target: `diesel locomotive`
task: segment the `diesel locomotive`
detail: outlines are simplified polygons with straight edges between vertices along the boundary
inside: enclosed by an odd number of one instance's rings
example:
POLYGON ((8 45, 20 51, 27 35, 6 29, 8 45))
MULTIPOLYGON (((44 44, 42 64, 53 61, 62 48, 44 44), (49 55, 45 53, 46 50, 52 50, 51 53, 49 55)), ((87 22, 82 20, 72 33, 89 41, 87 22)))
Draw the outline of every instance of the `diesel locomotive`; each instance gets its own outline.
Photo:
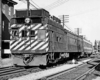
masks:
POLYGON ((81 56, 88 56, 93 53, 92 52, 93 49, 92 44, 91 42, 83 38, 83 36, 80 36, 73 33, 65 29, 64 28, 61 24, 61 20, 54 16, 51 16, 49 12, 44 9, 40 9, 36 10, 30 10, 29 16, 27 16, 27 10, 16 10, 16 14, 14 18, 11 19, 10 34, 10 48, 11 52, 14 57, 14 64, 27 66, 40 65, 47 65, 51 63, 55 63, 64 58, 78 58, 81 56))

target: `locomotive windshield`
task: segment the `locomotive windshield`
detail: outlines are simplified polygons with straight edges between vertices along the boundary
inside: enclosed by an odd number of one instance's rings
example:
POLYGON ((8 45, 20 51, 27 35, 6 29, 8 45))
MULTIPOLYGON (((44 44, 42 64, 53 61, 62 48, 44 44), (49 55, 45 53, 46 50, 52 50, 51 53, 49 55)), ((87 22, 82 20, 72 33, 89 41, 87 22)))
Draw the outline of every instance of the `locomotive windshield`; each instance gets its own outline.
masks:
MULTIPOLYGON (((27 18, 23 17, 25 18, 12 18, 11 21, 12 24, 25 24, 25 19, 27 18)), ((42 18, 40 17, 30 17, 31 21, 31 23, 41 23, 42 22, 42 18)))

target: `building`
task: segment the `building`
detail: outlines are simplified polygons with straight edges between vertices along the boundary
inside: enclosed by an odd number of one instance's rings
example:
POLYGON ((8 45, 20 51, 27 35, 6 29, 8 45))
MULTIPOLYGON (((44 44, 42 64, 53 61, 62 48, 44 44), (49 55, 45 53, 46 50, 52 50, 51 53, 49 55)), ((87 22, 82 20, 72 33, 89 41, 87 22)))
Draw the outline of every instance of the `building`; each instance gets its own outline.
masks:
POLYGON ((14 13, 14 5, 18 4, 14 1, 12 0, 0 0, 0 36, 1 42, 0 40, 1 44, 0 42, 1 46, 0 45, 1 49, 1 57, 7 57, 2 55, 4 55, 4 49, 9 49, 9 44, 10 36, 9 29, 10 23, 10 19, 13 17, 14 13))

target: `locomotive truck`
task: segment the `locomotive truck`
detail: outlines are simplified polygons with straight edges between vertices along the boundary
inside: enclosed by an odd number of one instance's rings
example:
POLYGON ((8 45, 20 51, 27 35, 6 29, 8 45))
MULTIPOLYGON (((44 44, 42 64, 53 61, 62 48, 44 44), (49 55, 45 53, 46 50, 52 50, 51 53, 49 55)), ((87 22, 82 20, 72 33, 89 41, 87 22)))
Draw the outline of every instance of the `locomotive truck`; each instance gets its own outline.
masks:
POLYGON ((80 57, 81 56, 90 56, 88 55, 92 54, 92 43, 89 41, 83 38, 83 36, 80 36, 73 33, 64 28, 61 24, 61 20, 54 16, 51 16, 49 12, 44 9, 39 9, 37 10, 30 10, 30 14, 31 15, 27 16, 27 10, 16 10, 16 15, 15 17, 11 19, 10 34, 10 48, 11 52, 14 57, 14 64, 27 66, 38 65, 47 65, 51 63, 55 63, 59 61, 60 59, 67 58, 75 58, 75 59, 80 57))

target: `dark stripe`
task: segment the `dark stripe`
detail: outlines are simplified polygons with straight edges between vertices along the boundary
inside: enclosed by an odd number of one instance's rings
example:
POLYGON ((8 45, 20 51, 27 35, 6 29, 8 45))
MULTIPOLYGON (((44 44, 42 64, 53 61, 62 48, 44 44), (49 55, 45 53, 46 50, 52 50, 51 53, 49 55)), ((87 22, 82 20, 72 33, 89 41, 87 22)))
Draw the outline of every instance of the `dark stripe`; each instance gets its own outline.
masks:
POLYGON ((43 41, 39 41, 39 42, 29 49, 31 50, 32 49, 42 42, 43 41))
POLYGON ((22 45, 17 48, 18 51, 22 46, 23 46, 29 42, 29 40, 27 41, 22 44, 22 45))
POLYGON ((13 49, 19 44, 24 40, 22 40, 19 42, 14 46, 11 48, 13 49))
MULTIPOLYGON (((30 46, 32 45, 28 45, 22 50, 24 50, 30 46)), ((37 41, 37 39, 33 41, 31 44, 35 42, 36 41, 37 41)))
MULTIPOLYGON (((37 44, 30 48, 31 49, 32 49, 42 42, 44 41, 41 41, 37 43, 37 44)), ((44 44, 49 41, 47 40, 44 44)), ((48 38, 47 36, 46 40, 48 38)), ((40 48, 42 45, 39 47, 40 48)))
POLYGON ((36 30, 42 27, 41 24, 39 27, 34 30, 36 30))
POLYGON ((38 50, 42 47, 47 43, 48 43, 48 41, 46 42, 38 48, 35 50, 38 50))
POLYGON ((16 41, 15 39, 10 45, 13 45, 16 41))

